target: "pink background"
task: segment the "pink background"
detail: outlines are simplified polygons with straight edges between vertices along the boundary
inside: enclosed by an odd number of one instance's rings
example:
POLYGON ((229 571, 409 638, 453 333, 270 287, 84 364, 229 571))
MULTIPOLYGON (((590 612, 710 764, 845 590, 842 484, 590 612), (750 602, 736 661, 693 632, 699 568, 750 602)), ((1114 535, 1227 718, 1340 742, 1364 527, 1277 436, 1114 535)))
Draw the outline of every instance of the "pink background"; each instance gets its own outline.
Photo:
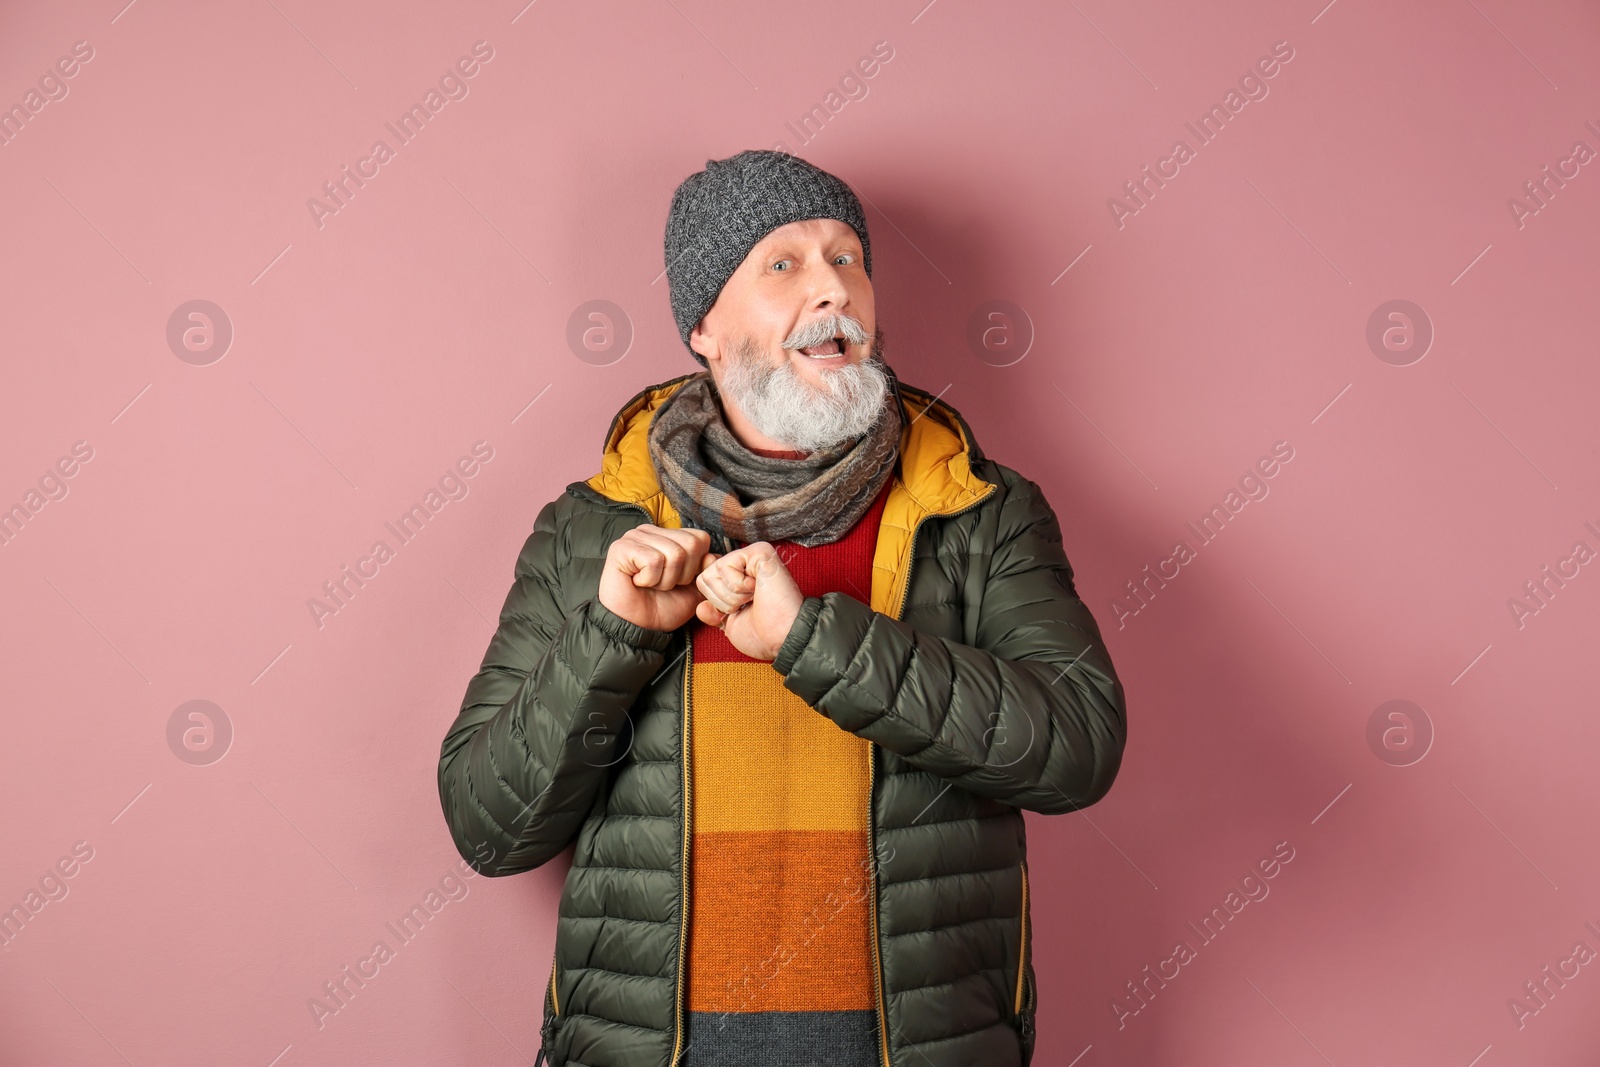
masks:
POLYGON ((1040 482, 1059 513, 1080 591, 1100 621, 1128 695, 1131 740, 1113 793, 1080 815, 1030 818, 1041 1065, 1591 1065, 1600 1049, 1600 965, 1587 964, 1519 1023, 1507 1002, 1585 943, 1600 952, 1595 703, 1600 567, 1585 566, 1519 626, 1507 602, 1600 528, 1594 320, 1600 163, 1589 163, 1521 226, 1507 203, 1581 141, 1600 150, 1599 14, 1581 2, 1065 4, 416 3, 11 3, 0 17, 0 103, 15 104, 81 39, 94 55, 0 152, 4 221, 0 507, 64 485, 0 550, 6 684, 0 906, 17 905, 79 841, 93 856, 0 952, 0 1062, 19 1064, 516 1064, 533 1060, 565 858, 520 878, 474 878, 403 948, 385 927, 460 870, 436 798, 437 749, 483 652, 534 514, 569 482, 594 473, 608 417, 641 387, 696 368, 670 322, 661 234, 672 188, 709 158, 780 144, 849 180, 867 205, 879 308, 896 370, 962 410, 988 453, 1040 482), (320 228, 307 205, 479 41, 494 50, 454 100, 320 228), (493 458, 349 603, 318 625, 307 605, 481 440, 493 458), (1419 304, 1436 333, 1430 349, 1381 360, 1366 339, 1369 317, 1397 298, 1419 304), (1209 145, 1186 130, 1281 40, 1294 54, 1209 145), (167 726, 189 700, 212 701, 233 731, 222 760, 186 763, 167 726), (1187 529, 1281 440, 1294 454, 1210 544, 1187 529), (168 345, 167 320, 194 298, 220 306, 235 334, 223 357, 168 345), (1190 930, 1282 841, 1294 857, 1209 945, 1190 930), (1196 154, 1121 227, 1107 202, 1182 137, 1196 154), (395 957, 320 1028, 307 1002, 384 939, 395 957), (806 141, 790 128, 882 41, 892 53, 806 141), (1389 700, 1413 701, 1432 746, 1370 744, 1369 720, 1389 700), (1182 538, 1196 555, 1121 627, 1114 604, 1182 538), (569 347, 568 320, 596 299, 627 316, 610 348, 569 347), (1196 955, 1143 1003, 1129 992, 1182 938, 1196 955), (998 300, 1018 307, 989 350, 968 348, 968 326, 998 300), (82 440, 93 455, 58 484, 46 476, 82 440))

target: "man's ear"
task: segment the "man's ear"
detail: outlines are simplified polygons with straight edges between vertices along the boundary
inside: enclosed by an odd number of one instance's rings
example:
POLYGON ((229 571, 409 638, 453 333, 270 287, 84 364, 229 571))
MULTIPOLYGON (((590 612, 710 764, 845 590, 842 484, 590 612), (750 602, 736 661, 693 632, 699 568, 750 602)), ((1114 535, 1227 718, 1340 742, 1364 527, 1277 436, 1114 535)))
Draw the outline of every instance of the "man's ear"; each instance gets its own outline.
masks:
POLYGON ((707 333, 704 329, 704 318, 693 327, 689 339, 690 347, 710 363, 714 363, 721 358, 719 346, 715 337, 707 333))

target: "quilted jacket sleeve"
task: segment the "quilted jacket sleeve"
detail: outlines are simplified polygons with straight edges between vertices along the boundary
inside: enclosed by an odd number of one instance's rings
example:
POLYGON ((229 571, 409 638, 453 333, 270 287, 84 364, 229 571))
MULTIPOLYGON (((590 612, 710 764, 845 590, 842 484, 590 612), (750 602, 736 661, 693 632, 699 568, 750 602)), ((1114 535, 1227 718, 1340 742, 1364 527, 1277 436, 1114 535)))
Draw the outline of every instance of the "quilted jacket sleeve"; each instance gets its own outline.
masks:
POLYGON ((565 520, 574 501, 565 495, 543 508, 515 563, 515 577, 479 670, 469 683, 461 708, 442 743, 438 782, 443 813, 458 851, 479 873, 490 876, 511 875, 538 867, 561 852, 574 839, 617 755, 615 748, 636 695, 659 670, 673 634, 642 628, 614 614, 592 597, 563 613, 559 582, 565 560, 565 520))
POLYGON ((998 536, 988 558, 975 646, 931 636, 839 592, 808 598, 774 662, 788 688, 845 729, 868 738, 916 766, 973 793, 1042 813, 1059 814, 1091 805, 1106 795, 1119 769, 1126 736, 1124 695, 1094 618, 1075 591, 1056 516, 1036 484, 1003 467, 998 536))

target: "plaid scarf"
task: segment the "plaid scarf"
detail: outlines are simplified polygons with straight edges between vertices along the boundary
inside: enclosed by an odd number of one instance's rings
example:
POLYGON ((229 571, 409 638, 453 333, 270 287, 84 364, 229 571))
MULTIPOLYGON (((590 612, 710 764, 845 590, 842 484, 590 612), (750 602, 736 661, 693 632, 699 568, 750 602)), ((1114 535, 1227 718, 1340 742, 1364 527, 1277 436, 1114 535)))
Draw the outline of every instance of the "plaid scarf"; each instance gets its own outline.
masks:
POLYGON ((726 426, 709 371, 693 375, 654 412, 648 432, 649 451, 660 484, 687 527, 703 529, 713 534, 713 552, 731 551, 731 542, 786 541, 809 547, 838 541, 865 514, 892 473, 898 458, 903 414, 894 375, 885 365, 891 387, 881 416, 866 434, 797 459, 763 456, 745 447, 726 426))

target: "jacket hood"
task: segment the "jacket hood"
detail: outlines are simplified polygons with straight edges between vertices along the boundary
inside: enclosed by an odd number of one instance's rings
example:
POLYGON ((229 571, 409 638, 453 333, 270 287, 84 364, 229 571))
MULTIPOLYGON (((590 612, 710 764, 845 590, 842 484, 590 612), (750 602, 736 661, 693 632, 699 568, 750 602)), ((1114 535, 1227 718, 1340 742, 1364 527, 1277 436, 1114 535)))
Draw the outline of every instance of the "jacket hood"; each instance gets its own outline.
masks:
MULTIPOLYGON (((903 493, 911 511, 939 515, 959 510, 989 495, 997 486, 974 473, 974 468, 984 457, 966 421, 954 408, 927 391, 896 381, 896 397, 902 412, 900 455, 891 482, 891 493, 903 493)), ((703 371, 684 375, 644 389, 628 401, 614 416, 603 446, 600 471, 582 483, 603 496, 618 502, 641 505, 651 516, 652 524, 669 528, 682 526, 680 517, 660 485, 648 448, 648 431, 654 412, 678 389, 692 379, 708 375, 703 371)), ((884 521, 898 509, 891 508, 884 521)))

